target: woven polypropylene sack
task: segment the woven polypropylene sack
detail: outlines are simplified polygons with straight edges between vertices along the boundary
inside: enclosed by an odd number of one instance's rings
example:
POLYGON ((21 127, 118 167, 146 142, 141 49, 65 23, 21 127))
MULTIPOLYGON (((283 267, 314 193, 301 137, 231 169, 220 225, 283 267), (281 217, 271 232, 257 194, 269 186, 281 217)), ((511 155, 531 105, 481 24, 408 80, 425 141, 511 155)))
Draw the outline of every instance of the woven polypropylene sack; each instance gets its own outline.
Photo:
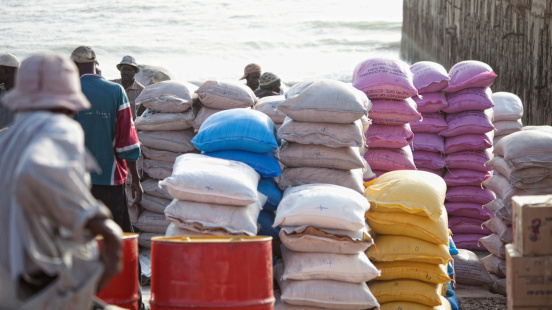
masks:
POLYGON ((194 151, 195 148, 191 141, 194 135, 193 129, 186 129, 188 130, 174 131, 156 131, 150 132, 142 131, 138 132, 138 137, 142 145, 152 148, 152 149, 168 151, 178 153, 185 153, 194 151))
POLYGON ((514 121, 520 119, 523 115, 523 105, 521 99, 516 95, 512 93, 506 92, 497 92, 492 94, 492 98, 495 105, 493 109, 494 111, 494 117, 493 121, 505 121, 512 120, 514 121))
POLYGON ((446 95, 448 106, 441 110, 446 113, 455 113, 464 111, 475 110, 484 110, 495 107, 492 100, 492 92, 490 88, 468 88, 454 93, 450 93, 446 95))
POLYGON ((384 58, 372 58, 361 62, 354 68, 353 73, 352 85, 356 88, 366 93, 369 99, 392 99, 401 100, 414 96, 418 91, 413 84, 413 75, 408 64, 402 61, 384 58))
POLYGON ((370 118, 374 124, 393 125, 401 125, 417 121, 421 119, 421 113, 418 112, 416 104, 413 99, 409 98, 401 100, 373 100, 372 102, 373 106, 369 113, 370 118))
POLYGON ((353 123, 345 124, 319 123, 321 122, 311 123, 294 121, 290 118, 287 118, 278 130, 278 137, 287 141, 303 144, 317 144, 335 148, 342 147, 360 147, 364 145, 363 129, 361 120, 357 120, 353 123))
POLYGON ((172 113, 184 112, 192 106, 192 96, 198 87, 190 83, 169 80, 146 86, 135 100, 136 105, 143 105, 148 109, 159 112, 172 113))
POLYGON ((436 284, 413 280, 401 279, 402 280, 380 281, 374 281, 369 284, 370 289, 378 301, 383 304, 391 302, 402 301, 412 302, 422 304, 433 307, 442 305, 440 292, 442 288, 442 284, 436 284))
POLYGON ((449 83, 450 78, 445 68, 440 64, 435 62, 425 61, 421 61, 414 64, 409 68, 413 74, 413 82, 414 86, 418 89, 419 94, 438 92, 447 87, 449 83))
POLYGON ((446 92, 457 92, 463 89, 479 87, 490 87, 493 83, 497 75, 495 74, 493 70, 488 64, 474 60, 466 60, 456 64, 449 70, 450 81, 448 87, 443 90, 446 92))
POLYGON ((317 183, 324 183, 343 186, 354 190, 362 194, 364 193, 363 178, 363 173, 362 169, 345 170, 324 168, 306 167, 299 167, 297 168, 287 168, 283 171, 281 176, 277 180, 279 187, 283 190, 291 186, 296 186, 317 183))
POLYGON ((374 242, 377 246, 369 248, 366 252, 367 256, 374 262, 409 261, 436 264, 446 264, 452 259, 449 252, 448 246, 441 244, 436 244, 416 238, 404 236, 384 235, 379 235, 375 237, 374 242))
POLYGON ((458 249, 459 254, 453 256, 456 281, 461 284, 472 285, 481 285, 490 284, 492 281, 484 265, 476 254, 468 250, 462 249, 458 249))
POLYGON ((414 138, 414 135, 411 129, 409 124, 397 125, 390 125, 372 124, 368 129, 365 134, 366 138, 366 145, 370 148, 380 147, 389 148, 402 148, 411 145, 414 138))
POLYGON ((161 131, 184 130, 192 127, 195 116, 192 109, 188 109, 187 111, 180 113, 166 113, 156 112, 147 108, 146 110, 142 115, 137 117, 135 121, 136 130, 149 131, 161 131))
POLYGON ((441 92, 437 92, 433 93, 425 93, 421 95, 411 97, 417 105, 418 112, 425 113, 435 113, 440 111, 447 106, 447 101, 445 95, 441 92))
POLYGON ((252 107, 258 100, 252 90, 245 84, 235 81, 216 81, 210 80, 205 82, 195 91, 203 105, 215 109, 227 109, 252 107))
POLYGON ((448 275, 446 265, 442 264, 432 264, 417 262, 394 261, 392 262, 378 262, 374 263, 377 269, 381 271, 381 276, 377 277, 376 280, 387 280, 408 279, 422 281, 430 283, 441 284, 447 283, 451 281, 451 279, 448 275))
POLYGON ((275 124, 282 124, 285 118, 285 114, 278 110, 278 106, 285 100, 285 95, 281 95, 277 96, 269 96, 260 98, 256 105, 253 107, 254 109, 264 113, 272 119, 275 124))
POLYGON ((372 244, 372 240, 368 232, 367 228, 355 231, 336 230, 316 228, 312 226, 290 227, 285 226, 281 228, 279 236, 282 243, 288 249, 299 252, 312 252, 325 253, 348 254, 354 254, 366 251, 372 244))
POLYGON ((314 144, 304 144, 284 142, 277 153, 277 158, 287 167, 308 167, 329 168, 347 170, 365 168, 366 163, 360 154, 359 148, 353 147, 345 147, 335 148, 314 144))
POLYGON ((277 160, 272 152, 259 153, 246 151, 229 149, 230 150, 223 150, 211 152, 203 152, 202 154, 207 156, 224 159, 237 161, 245 163, 254 169, 258 173, 263 177, 278 177, 281 173, 281 169, 277 160))

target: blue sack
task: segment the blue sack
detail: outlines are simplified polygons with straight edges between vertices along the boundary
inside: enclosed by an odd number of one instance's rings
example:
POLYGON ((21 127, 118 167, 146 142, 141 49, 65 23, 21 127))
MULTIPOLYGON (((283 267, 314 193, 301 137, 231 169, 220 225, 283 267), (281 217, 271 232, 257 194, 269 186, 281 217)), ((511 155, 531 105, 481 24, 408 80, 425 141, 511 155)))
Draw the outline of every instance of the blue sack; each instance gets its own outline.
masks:
POLYGON ((282 193, 278 186, 273 178, 261 178, 259 182, 257 190, 261 193, 268 197, 267 202, 263 208, 263 210, 267 210, 274 211, 277 207, 282 199, 282 193), (268 203, 269 208, 265 208, 268 203), (274 208, 275 209, 270 209, 270 208, 274 208))
POLYGON ((271 177, 276 177, 281 175, 281 169, 279 164, 272 151, 263 153, 257 153, 248 151, 236 150, 220 150, 222 151, 208 152, 204 152, 201 154, 208 156, 224 159, 237 161, 245 163, 251 167, 264 178, 271 177))
POLYGON ((445 297, 449 302, 452 310, 459 310, 458 300, 456 295, 453 289, 452 288, 452 282, 448 283, 447 284, 447 291, 445 297))
POLYGON ((453 237, 449 237, 449 251, 450 255, 458 255, 459 253, 452 238, 453 237))
POLYGON ((201 126, 198 133, 191 141, 199 151, 209 152, 234 149, 259 153, 263 153, 276 150, 279 144, 277 140, 277 130, 275 125, 271 119, 264 113, 255 110, 239 108, 221 111, 207 118, 201 126))
POLYGON ((258 225, 260 226, 260 230, 257 235, 266 236, 270 236, 274 238, 279 238, 280 227, 271 227, 274 223, 275 217, 274 212, 262 210, 261 211, 258 218, 258 225))

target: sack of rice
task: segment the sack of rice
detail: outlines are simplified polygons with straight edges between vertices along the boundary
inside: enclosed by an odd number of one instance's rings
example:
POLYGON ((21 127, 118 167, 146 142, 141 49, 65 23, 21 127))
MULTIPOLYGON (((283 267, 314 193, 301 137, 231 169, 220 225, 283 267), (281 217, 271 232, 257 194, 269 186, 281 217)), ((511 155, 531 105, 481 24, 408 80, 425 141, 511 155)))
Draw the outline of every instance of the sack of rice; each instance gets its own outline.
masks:
POLYGON ((485 267, 488 272, 496 275, 502 278, 505 278, 507 273, 506 261, 492 254, 491 254, 481 259, 481 261, 485 267))
POLYGON ((478 219, 483 220, 487 220, 494 216, 494 212, 483 208, 481 204, 473 203, 468 203, 461 202, 457 203, 445 203, 445 207, 447 212, 450 216, 456 216, 469 217, 478 219))
POLYGON ((479 186, 455 186, 453 187, 449 187, 446 194, 446 201, 451 202, 467 202, 478 203, 482 205, 486 204, 496 198, 495 194, 491 191, 487 189, 484 189, 479 186))
POLYGON ((386 303, 403 301, 421 304, 432 307, 438 306, 442 305, 441 298, 442 284, 436 284, 413 280, 405 279, 399 279, 401 280, 381 281, 373 281, 369 283, 369 287, 377 301, 383 304, 386 303))
POLYGON ((431 93, 438 92, 447 87, 449 83, 450 78, 447 71, 441 64, 433 62, 427 61, 420 61, 412 65, 410 69, 413 74, 413 83, 419 94, 431 93))
POLYGON ((465 111, 451 114, 447 114, 445 118, 449 128, 438 133, 445 137, 450 137, 465 134, 483 134, 494 130, 491 120, 492 118, 492 109, 488 109, 484 111, 465 111))
POLYGON ((525 130, 513 133, 501 139, 495 147, 494 153, 497 155, 502 156, 512 170, 533 167, 552 168, 552 134, 541 130, 525 130))
POLYGON ((450 282, 451 280, 447 273, 447 267, 443 264, 431 264, 419 262, 392 261, 390 262, 377 262, 373 264, 377 269, 381 271, 381 275, 375 279, 378 280, 387 280, 408 279, 437 284, 444 284, 450 282))
POLYGON ((483 285, 490 284, 492 281, 484 265, 476 254, 468 250, 462 249, 458 249, 459 254, 453 256, 454 262, 455 276, 457 283, 461 284, 470 285, 483 285))
POLYGON ((205 121, 208 118, 212 115, 218 112, 223 111, 222 109, 214 109, 203 106, 201 106, 193 122, 193 127, 195 130, 199 130, 201 126, 205 121))
POLYGON ((364 145, 364 140, 361 121, 357 119, 354 123, 346 124, 318 123, 297 122, 287 117, 282 125, 278 130, 278 137, 287 141, 303 144, 317 144, 335 148, 344 147, 360 147, 364 145))
POLYGON ((195 91, 198 95, 201 102, 204 106, 215 109, 227 109, 251 107, 258 101, 258 99, 250 88, 244 84, 233 81, 215 81, 211 80, 203 83, 204 84, 195 91))
POLYGON ((433 93, 427 93, 421 94, 417 96, 413 96, 412 98, 416 104, 418 112, 423 113, 435 113, 440 111, 447 106, 446 98, 443 93, 439 92, 433 93))
MULTIPOLYGON (((324 168, 306 167, 300 167, 296 168, 285 168, 281 176, 277 178, 278 186, 283 190, 291 186, 296 186, 317 183, 324 183, 343 186, 354 190, 362 194, 364 193, 363 178, 363 173, 362 169, 345 170, 324 168)), ((370 176, 372 174, 370 170, 370 176)))
POLYGON ((471 60, 466 60, 456 64, 449 70, 450 81, 448 87, 444 89, 445 92, 450 93, 457 92, 463 89, 481 87, 490 87, 493 83, 497 75, 496 75, 491 67, 487 64, 479 61, 471 60))
POLYGON ((492 100, 492 92, 490 88, 468 88, 454 93, 450 93, 446 96, 448 105, 442 111, 446 113, 456 113, 464 111, 475 110, 484 110, 495 107, 492 100))
POLYGON ((492 231, 486 227, 482 225, 483 221, 479 219, 467 217, 455 216, 450 216, 448 221, 449 225, 449 228, 453 234, 485 234, 487 235, 492 233, 492 231))
POLYGON ((445 138, 445 149, 443 153, 448 154, 454 153, 462 151, 477 150, 485 150, 491 148, 493 144, 494 132, 490 131, 483 134, 464 134, 445 138))
POLYGON ((340 81, 325 79, 320 80, 300 82, 289 89, 285 100, 278 106, 278 110, 294 120, 301 122, 334 123, 341 123, 345 124, 352 123, 366 115, 372 106, 365 94, 349 85, 340 81))
POLYGON ((264 113, 272 119, 275 124, 282 124, 285 118, 285 114, 278 110, 278 106, 285 100, 284 94, 279 96, 269 96, 261 98, 253 108, 259 111, 264 113))
POLYGON ((416 133, 413 138, 412 149, 415 152, 420 151, 437 152, 444 153, 445 149, 445 139, 437 134, 427 133, 416 133))
POLYGON ((166 219, 164 214, 160 213, 156 213, 149 211, 145 210, 140 213, 137 222, 133 225, 141 231, 151 233, 164 234, 170 222, 166 219))
POLYGON ((448 187, 449 186, 469 186, 467 185, 476 186, 480 186, 482 182, 486 180, 491 177, 491 173, 487 172, 465 169, 448 169, 443 177, 448 187))
POLYGON ((171 175, 173 166, 173 163, 172 163, 147 159, 144 162, 144 172, 148 174, 151 178, 159 180, 165 179, 171 175))
POLYGON ((399 149, 379 148, 372 148, 365 153, 363 157, 371 168, 371 169, 376 170, 384 171, 407 170, 415 170, 416 168, 414 161, 412 150, 408 145, 404 147, 399 149))
POLYGON ((267 210, 274 211, 280 203, 283 196, 281 191, 278 187, 274 178, 264 178, 264 177, 260 179, 257 189, 263 195, 267 196, 267 204, 263 205, 263 210, 267 210), (269 206, 273 208, 273 209, 266 208, 269 206))
POLYGON ((263 177, 278 177, 281 173, 280 165, 272 152, 259 153, 239 150, 231 149, 224 150, 209 152, 203 152, 202 154, 207 156, 229 160, 243 162, 251 167, 263 177))
POLYGON ((347 170, 365 168, 366 163, 360 154, 359 148, 355 147, 346 147, 334 148, 316 144, 310 144, 288 143, 285 140, 275 156, 287 167, 305 167, 328 168, 347 170))
POLYGON ((285 226, 281 228, 279 236, 282 243, 288 249, 299 252, 333 253, 338 254, 354 254, 365 251, 373 244, 367 228, 365 228, 355 231, 337 230, 317 228, 312 226, 303 226, 299 227, 285 226))
POLYGON ((157 180, 152 179, 148 179, 142 182, 141 182, 144 192, 145 193, 149 194, 149 195, 161 198, 168 199, 172 200, 173 199, 170 195, 167 190, 164 186, 159 187, 159 181, 157 180))
POLYGON ((370 118, 374 124, 391 125, 401 125, 417 121, 421 119, 421 114, 417 110, 416 104, 413 99, 409 98, 401 100, 373 100, 372 102, 373 106, 369 113, 370 118))
POLYGON ((462 151, 449 154, 445 155, 445 163, 447 168, 469 169, 479 171, 493 171, 486 163, 494 156, 490 150, 482 150, 480 151, 462 151))
POLYGON ((413 84, 413 75, 408 64, 403 61, 383 58, 372 58, 361 62, 355 67, 353 72, 352 85, 356 88, 364 92, 371 99, 383 99, 402 100, 416 95, 418 91, 413 84))
POLYGON ((493 122, 502 121, 516 121, 522 118, 523 114, 523 105, 521 99, 516 95, 512 93, 504 92, 497 92, 492 94, 492 99, 495 105, 493 109, 494 111, 494 115, 493 122))
POLYGON ((154 111, 166 113, 180 113, 188 110, 192 105, 192 96, 198 87, 190 83, 169 80, 146 86, 136 99, 136 105, 142 105, 146 108, 154 111))
POLYGON ((495 127, 495 134, 501 136, 508 135, 515 132, 521 131, 523 126, 521 119, 514 121, 496 121, 492 123, 495 127))
POLYGON ((195 148, 191 141, 194 135, 193 129, 186 129, 188 130, 170 131, 151 131, 153 132, 141 131, 138 132, 138 137, 142 145, 153 149, 172 152, 179 153, 186 153, 194 151, 195 148))
POLYGON ((166 207, 170 204, 171 200, 154 196, 152 196, 146 193, 144 193, 141 200, 140 205, 141 205, 143 209, 151 211, 157 213, 164 213, 166 207))
POLYGON ((446 264, 452 259, 449 252, 447 245, 441 244, 437 244, 411 237, 404 236, 384 235, 377 235, 374 240, 377 247, 370 247, 365 253, 371 261, 376 262, 406 261, 413 262, 420 262, 434 264, 446 264))
POLYGON ((136 130, 147 131, 170 131, 187 129, 192 127, 195 116, 192 109, 190 109, 182 113, 164 113, 156 112, 147 108, 146 110, 142 115, 137 117, 135 121, 136 130))
POLYGON ((441 169, 445 167, 445 160, 442 154, 437 152, 419 151, 414 151, 413 154, 414 161, 416 168, 441 169))
POLYGON ((480 239, 486 236, 487 235, 481 234, 453 234, 452 237, 454 242, 459 249, 463 249, 477 251, 484 251, 486 250, 484 246, 479 242, 480 239))
POLYGON ((174 163, 176 159, 181 153, 171 152, 170 151, 158 150, 145 146, 141 145, 141 150, 144 156, 149 159, 157 161, 161 161, 170 163, 174 163))
POLYGON ((251 204, 258 200, 258 195, 257 188, 260 177, 258 173, 246 164, 240 162, 221 159, 198 154, 190 154, 179 155, 174 165, 172 175, 158 184, 166 186, 170 194, 175 198, 182 200, 187 200, 208 203, 213 203, 242 206, 251 204))
POLYGON ((384 148, 402 148, 411 145, 414 139, 414 135, 411 129, 409 124, 397 125, 390 125, 372 124, 366 132, 365 134, 366 138, 366 145, 370 148, 375 148, 379 147, 384 148))
POLYGON ((449 127, 445 119, 445 113, 422 113, 422 117, 420 120, 410 123, 411 128, 414 133, 430 133, 437 134, 443 131, 448 129, 449 127))

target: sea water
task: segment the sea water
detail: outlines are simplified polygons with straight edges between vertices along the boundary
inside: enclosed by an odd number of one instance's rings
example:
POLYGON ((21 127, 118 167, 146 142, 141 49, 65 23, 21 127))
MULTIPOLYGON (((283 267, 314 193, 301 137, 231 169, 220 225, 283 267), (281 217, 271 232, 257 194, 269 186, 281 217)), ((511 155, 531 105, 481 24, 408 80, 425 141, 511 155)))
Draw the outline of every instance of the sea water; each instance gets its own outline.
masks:
POLYGON ((212 79, 240 79, 245 65, 252 62, 260 64, 263 70, 276 73, 288 84, 309 79, 328 78, 350 82, 355 65, 366 58, 375 57, 398 58, 402 23, 402 0, 274 0, 160 0, 156 1, 124 0, 62 1, 58 0, 0 0, 0 52, 11 52, 21 59, 37 51, 53 51, 69 56, 78 45, 91 45, 96 52, 103 75, 110 79, 119 77, 116 65, 124 55, 133 55, 138 63, 166 67, 180 80, 201 81, 212 79))

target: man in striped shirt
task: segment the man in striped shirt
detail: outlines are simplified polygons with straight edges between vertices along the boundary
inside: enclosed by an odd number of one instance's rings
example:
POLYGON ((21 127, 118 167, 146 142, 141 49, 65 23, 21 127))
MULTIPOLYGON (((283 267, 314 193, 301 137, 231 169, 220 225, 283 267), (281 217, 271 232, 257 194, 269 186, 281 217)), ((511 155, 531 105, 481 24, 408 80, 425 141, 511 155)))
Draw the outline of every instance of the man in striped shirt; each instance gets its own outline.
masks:
POLYGON ((125 91, 121 85, 111 82, 96 74, 96 54, 90 46, 80 46, 71 53, 71 58, 76 64, 80 73, 82 90, 92 106, 90 110, 80 111, 74 118, 82 125, 85 135, 85 145, 97 160, 101 169, 101 173, 91 173, 92 194, 107 205, 111 211, 114 219, 126 233, 133 231, 130 221, 124 184, 127 177, 127 171, 131 173, 132 180, 131 189, 134 200, 133 204, 136 205, 141 201, 143 190, 140 183, 136 162, 140 155, 140 148, 129 102, 125 91))

